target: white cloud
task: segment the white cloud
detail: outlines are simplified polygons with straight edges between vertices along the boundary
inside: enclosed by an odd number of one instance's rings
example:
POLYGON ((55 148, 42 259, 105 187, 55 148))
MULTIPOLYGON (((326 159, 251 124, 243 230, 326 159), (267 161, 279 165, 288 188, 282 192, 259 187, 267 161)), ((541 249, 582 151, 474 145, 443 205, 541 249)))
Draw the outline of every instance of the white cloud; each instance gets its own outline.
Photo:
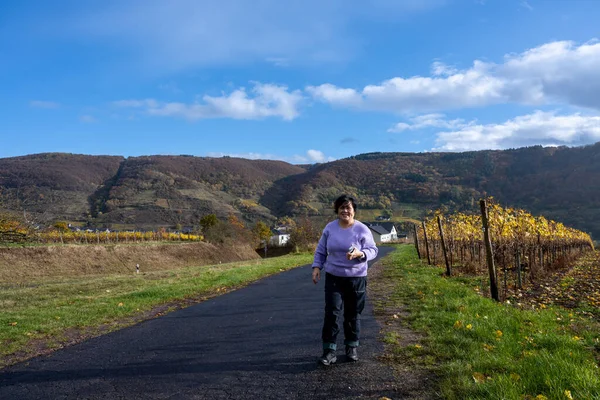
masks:
POLYGON ((473 122, 464 125, 457 130, 438 133, 434 151, 464 151, 490 149, 502 149, 536 145, 567 145, 572 146, 592 143, 600 140, 600 116, 588 116, 579 114, 559 115, 555 112, 536 111, 531 114, 516 117, 500 124, 477 124, 473 122))
POLYGON ((79 117, 80 122, 87 123, 93 123, 97 122, 97 119, 94 117, 90 115, 83 115, 79 117))
POLYGON ((60 103, 49 101, 33 100, 28 104, 32 107, 36 108, 51 109, 55 109, 60 108, 60 103))
POLYGON ((432 65, 431 70, 432 75, 437 76, 448 76, 456 74, 459 71, 455 68, 447 65, 442 62, 438 61, 434 61, 432 65))
POLYGON ((410 118, 410 123, 401 122, 388 129, 388 132, 398 133, 407 130, 418 130, 426 128, 443 128, 450 129, 461 128, 465 126, 465 121, 462 119, 446 120, 444 114, 427 114, 410 118))
POLYGON ((234 153, 212 152, 207 153, 207 157, 221 157, 225 156, 250 159, 255 160, 261 159, 268 160, 278 160, 293 163, 305 164, 308 163, 321 163, 333 161, 336 159, 334 158, 325 156, 323 152, 316 150, 308 150, 305 155, 294 155, 290 157, 274 155, 266 153, 256 153, 252 152, 244 153, 234 153))
POLYGON ((596 109, 600 109, 600 96, 597 95, 600 90, 600 43, 594 41, 578 46, 568 40, 550 43, 534 48, 515 56, 511 55, 506 56, 500 72, 507 82, 507 93, 516 100, 525 103, 564 103, 596 109))
POLYGON ((408 78, 396 77, 374 85, 367 85, 361 90, 350 88, 341 88, 329 83, 318 86, 310 86, 305 89, 316 99, 335 105, 367 110, 388 111, 398 113, 425 112, 453 109, 482 107, 494 104, 514 103, 527 105, 566 104, 600 110, 600 52, 600 44, 594 41, 577 46, 573 41, 560 41, 542 45, 519 54, 506 55, 503 63, 499 64, 476 60, 468 70, 457 70, 438 61, 432 64, 432 77, 417 76, 408 78))
POLYGON ((404 78, 398 77, 385 81, 378 85, 368 85, 359 92, 353 89, 339 88, 329 84, 306 88, 316 98, 337 105, 351 106, 369 110, 375 110, 395 112, 414 112, 454 108, 473 107, 488 104, 506 102, 506 98, 502 92, 503 82, 499 79, 489 75, 485 64, 477 62, 472 69, 445 77, 420 77, 404 78))
POLYGON ((175 102, 163 103, 153 99, 137 100, 121 100, 113 102, 113 105, 120 107, 140 108, 149 115, 182 117, 192 120, 211 118, 258 119, 269 117, 280 117, 285 120, 294 120, 299 114, 298 107, 303 97, 299 90, 289 92, 287 87, 268 84, 256 83, 250 92, 250 97, 245 88, 237 89, 229 94, 216 97, 206 95, 202 97, 202 101, 189 104, 175 102))
POLYGON ((323 152, 318 150, 311 149, 306 152, 306 155, 295 155, 291 158, 289 162, 302 163, 323 163, 337 160, 335 158, 330 156, 326 156, 323 152))
POLYGON ((235 153, 213 152, 209 152, 205 155, 208 157, 213 157, 217 158, 226 156, 231 157, 238 158, 242 158, 254 160, 281 160, 281 157, 271 154, 257 153, 253 152, 241 153, 235 153))
POLYGON ((362 101, 361 95, 356 90, 339 88, 331 84, 323 84, 319 86, 307 86, 306 91, 314 97, 336 105, 349 106, 359 106, 362 101))
POLYGON ((314 162, 323 163, 326 159, 325 154, 322 152, 317 150, 311 149, 307 151, 307 155, 310 160, 314 162))

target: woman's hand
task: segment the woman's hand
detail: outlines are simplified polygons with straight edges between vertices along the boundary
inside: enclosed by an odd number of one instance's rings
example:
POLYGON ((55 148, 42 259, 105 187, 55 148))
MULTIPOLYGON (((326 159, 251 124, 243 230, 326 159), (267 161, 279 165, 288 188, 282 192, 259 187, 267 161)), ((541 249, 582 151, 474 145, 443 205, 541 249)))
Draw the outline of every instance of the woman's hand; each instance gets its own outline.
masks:
POLYGON ((320 270, 318 267, 314 267, 312 273, 312 280, 314 284, 317 284, 320 279, 320 270))
POLYGON ((357 258, 362 258, 366 255, 363 252, 355 248, 353 248, 352 252, 348 252, 347 255, 347 259, 350 260, 357 258))

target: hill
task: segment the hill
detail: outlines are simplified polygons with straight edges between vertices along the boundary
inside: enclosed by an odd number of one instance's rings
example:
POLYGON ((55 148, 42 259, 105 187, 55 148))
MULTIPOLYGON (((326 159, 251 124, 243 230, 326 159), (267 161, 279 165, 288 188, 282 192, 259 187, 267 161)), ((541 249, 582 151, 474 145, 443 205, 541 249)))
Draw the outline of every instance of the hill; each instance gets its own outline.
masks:
POLYGON ((20 157, 8 158, 0 158, 0 207, 6 209, 20 212, 27 211, 30 218, 42 224, 58 219, 73 220, 82 220, 91 216, 91 203, 99 190, 106 186, 110 186, 119 169, 124 158, 119 156, 92 156, 57 153, 46 153, 20 157))
POLYGON ((130 158, 124 161, 120 173, 111 186, 106 188, 106 195, 97 214, 98 220, 107 223, 118 223, 133 224, 137 226, 174 225, 195 225, 203 215, 214 213, 221 218, 225 218, 229 213, 240 215, 248 221, 259 219, 275 219, 269 210, 258 203, 259 198, 277 179, 305 172, 304 168, 279 161, 261 160, 250 160, 238 158, 211 158, 184 156, 150 156, 130 158))
POLYGON ((588 146, 572 148, 562 147, 545 148, 540 146, 499 151, 486 151, 455 153, 376 153, 364 154, 313 167, 304 174, 282 179, 266 193, 263 203, 280 214, 296 214, 306 212, 316 214, 329 212, 330 204, 338 193, 345 192, 356 194, 365 208, 386 209, 399 209, 402 204, 415 206, 421 210, 438 208, 442 205, 452 210, 476 210, 476 201, 483 195, 493 195, 504 205, 524 208, 535 214, 541 214, 593 234, 600 234, 600 223, 595 217, 600 206, 600 143, 588 146))
POLYGON ((150 228, 196 225, 203 215, 214 213, 223 218, 232 213, 248 222, 259 220, 272 221, 277 217, 286 215, 331 216, 331 202, 342 192, 358 195, 363 219, 370 219, 387 209, 398 220, 421 217, 426 210, 443 206, 451 210, 476 210, 476 201, 483 195, 493 195, 504 205, 524 208, 535 214, 541 214, 597 236, 600 235, 600 222, 596 217, 600 204, 600 142, 591 146, 547 148, 539 146, 499 151, 484 151, 457 153, 370 153, 322 164, 299 166, 280 161, 182 156, 111 157, 51 153, 0 159, 0 204, 4 209, 30 213, 45 221, 62 219, 97 226, 150 228))

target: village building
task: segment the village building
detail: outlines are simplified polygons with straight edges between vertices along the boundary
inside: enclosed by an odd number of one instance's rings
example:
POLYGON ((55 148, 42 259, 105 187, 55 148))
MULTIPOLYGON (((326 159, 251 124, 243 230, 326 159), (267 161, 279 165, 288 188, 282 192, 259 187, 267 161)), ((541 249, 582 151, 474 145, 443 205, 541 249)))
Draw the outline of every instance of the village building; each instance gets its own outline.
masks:
POLYGON ((367 225, 371 231, 373 236, 376 243, 385 243, 392 242, 396 241, 400 239, 404 239, 408 236, 403 233, 399 233, 396 228, 393 222, 376 222, 378 223, 365 222, 365 225, 367 225))
POLYGON ((269 240, 269 245, 275 247, 282 247, 287 245, 290 239, 290 234, 288 233, 289 229, 286 227, 282 226, 271 229, 272 235, 269 240))

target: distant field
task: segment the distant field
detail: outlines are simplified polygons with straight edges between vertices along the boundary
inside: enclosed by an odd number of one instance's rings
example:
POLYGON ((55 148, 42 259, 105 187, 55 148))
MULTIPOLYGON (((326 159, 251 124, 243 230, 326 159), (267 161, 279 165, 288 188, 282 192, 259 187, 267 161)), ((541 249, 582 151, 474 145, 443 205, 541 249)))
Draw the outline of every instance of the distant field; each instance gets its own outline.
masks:
MULTIPOLYGON (((392 211, 393 215, 391 221, 395 222, 416 221, 420 218, 422 211, 418 206, 411 204, 402 204, 394 203, 392 206, 392 211)), ((385 209, 359 209, 357 216, 358 220, 369 221, 376 221, 376 218, 384 213, 385 209)))

